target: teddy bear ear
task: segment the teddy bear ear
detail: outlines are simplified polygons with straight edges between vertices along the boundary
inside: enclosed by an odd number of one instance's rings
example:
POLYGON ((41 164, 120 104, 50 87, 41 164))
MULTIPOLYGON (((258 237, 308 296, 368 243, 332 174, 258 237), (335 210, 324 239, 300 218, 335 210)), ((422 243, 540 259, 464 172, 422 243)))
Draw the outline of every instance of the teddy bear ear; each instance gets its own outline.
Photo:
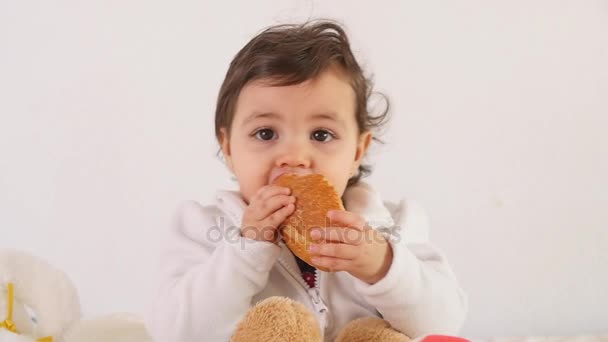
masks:
POLYGON ((340 332, 335 341, 337 342, 360 341, 373 341, 396 342, 412 342, 408 336, 392 328, 389 322, 377 317, 362 317, 354 320, 348 323, 340 332))
POLYGON ((258 302, 248 311, 243 319, 238 323, 237 328, 230 341, 235 342, 266 341, 283 341, 291 337, 298 336, 298 341, 319 342, 323 340, 318 321, 313 313, 305 306, 301 303, 286 297, 272 296, 258 302))
MULTIPOLYGON (((35 327, 35 337, 56 336, 61 336, 67 328, 81 317, 81 307, 76 288, 66 274, 41 259, 21 251, 10 249, 0 249, 0 273, 2 277, 0 286, 6 287, 8 282, 13 283, 14 299, 27 308, 27 315, 35 327)), ((0 295, 6 296, 6 291, 0 291, 0 295)))

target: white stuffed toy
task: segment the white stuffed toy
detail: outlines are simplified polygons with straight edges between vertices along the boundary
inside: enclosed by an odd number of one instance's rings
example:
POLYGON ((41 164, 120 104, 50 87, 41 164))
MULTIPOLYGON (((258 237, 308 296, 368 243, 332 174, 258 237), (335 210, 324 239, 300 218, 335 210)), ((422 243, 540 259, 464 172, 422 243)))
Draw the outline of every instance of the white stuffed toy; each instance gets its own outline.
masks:
POLYGON ((68 277, 63 273, 37 257, 15 250, 0 249, 0 342, 95 342, 102 341, 125 342, 152 342, 141 320, 134 315, 128 314, 118 314, 87 320, 81 320, 81 309, 77 291, 68 277))

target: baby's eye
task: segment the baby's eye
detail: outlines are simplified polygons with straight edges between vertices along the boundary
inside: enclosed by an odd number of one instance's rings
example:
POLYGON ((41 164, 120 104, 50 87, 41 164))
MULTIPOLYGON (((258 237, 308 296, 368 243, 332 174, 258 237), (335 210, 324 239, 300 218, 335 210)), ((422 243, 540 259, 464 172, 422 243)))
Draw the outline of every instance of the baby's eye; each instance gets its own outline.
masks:
POLYGON ((335 138, 334 134, 327 130, 323 129, 319 129, 319 130, 314 131, 311 136, 311 138, 317 141, 322 142, 328 142, 334 139, 335 138))
POLYGON ((276 135, 276 134, 273 130, 268 128, 263 128, 265 129, 261 129, 255 132, 255 137, 259 140, 268 141, 273 139, 276 135))

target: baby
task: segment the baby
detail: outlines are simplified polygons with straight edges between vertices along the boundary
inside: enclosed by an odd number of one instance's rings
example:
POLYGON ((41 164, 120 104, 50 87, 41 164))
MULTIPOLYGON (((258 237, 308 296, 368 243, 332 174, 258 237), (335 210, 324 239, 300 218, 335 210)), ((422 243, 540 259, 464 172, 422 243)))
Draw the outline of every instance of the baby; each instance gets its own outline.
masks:
POLYGON ((330 21, 314 21, 299 25, 279 25, 264 30, 245 45, 232 60, 218 96, 215 118, 215 132, 226 164, 238 181, 239 191, 218 191, 215 204, 205 206, 193 201, 184 202, 177 210, 162 258, 158 291, 147 319, 148 330, 158 342, 229 341, 238 324, 253 305, 272 296, 286 297, 303 304, 315 314, 326 341, 332 341, 347 323, 360 317, 378 317, 387 321, 394 329, 414 338, 430 334, 457 334, 465 318, 467 300, 444 256, 428 242, 426 220, 422 209, 404 199, 398 204, 383 201, 375 190, 361 179, 371 172, 363 160, 373 139, 374 130, 385 122, 387 112, 374 115, 368 112, 368 101, 373 88, 352 53, 347 36, 340 25, 330 21), (311 266, 293 255, 280 238, 277 228, 294 210, 295 199, 288 188, 273 185, 273 181, 284 173, 323 174, 341 196, 345 210, 328 212, 328 227, 315 229, 311 236, 326 239, 328 243, 312 245, 310 251, 314 256, 311 266), (335 272, 322 272, 315 267, 330 269, 335 272))

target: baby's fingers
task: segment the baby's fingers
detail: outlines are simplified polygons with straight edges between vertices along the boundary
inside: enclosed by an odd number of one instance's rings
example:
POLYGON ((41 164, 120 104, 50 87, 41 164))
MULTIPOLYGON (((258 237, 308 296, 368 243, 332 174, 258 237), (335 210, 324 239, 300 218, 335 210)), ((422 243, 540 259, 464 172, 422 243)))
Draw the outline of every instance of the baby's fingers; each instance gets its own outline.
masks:
POLYGON ((314 240, 322 240, 347 244, 354 245, 358 245, 365 241, 365 239, 369 237, 369 232, 365 230, 360 230, 352 228, 346 227, 326 227, 324 228, 316 228, 311 231, 311 238, 314 240))
POLYGON ((262 220, 278 210, 282 207, 295 203, 295 197, 291 196, 283 195, 276 195, 261 202, 257 202, 255 205, 255 218, 258 220, 262 220))
POLYGON ((333 272, 342 271, 350 271, 352 267, 353 261, 351 260, 337 258, 333 257, 321 256, 314 256, 311 260, 314 266, 326 268, 333 272))
POLYGON ((270 215, 262 221, 264 226, 277 227, 294 211, 295 207, 294 203, 290 203, 277 210, 270 215))
POLYGON ((350 227, 355 229, 362 230, 366 229, 367 225, 363 217, 355 213, 347 211, 339 210, 332 210, 328 212, 327 217, 330 219, 331 225, 342 226, 350 227))
POLYGON ((252 202, 263 201, 273 196, 280 195, 289 195, 291 191, 289 188, 276 185, 268 185, 259 189, 257 193, 252 200, 252 202))
POLYGON ((351 260, 357 258, 360 254, 360 248, 356 246, 340 243, 322 243, 320 244, 312 244, 309 248, 310 253, 316 256, 331 257, 335 258, 351 260))

